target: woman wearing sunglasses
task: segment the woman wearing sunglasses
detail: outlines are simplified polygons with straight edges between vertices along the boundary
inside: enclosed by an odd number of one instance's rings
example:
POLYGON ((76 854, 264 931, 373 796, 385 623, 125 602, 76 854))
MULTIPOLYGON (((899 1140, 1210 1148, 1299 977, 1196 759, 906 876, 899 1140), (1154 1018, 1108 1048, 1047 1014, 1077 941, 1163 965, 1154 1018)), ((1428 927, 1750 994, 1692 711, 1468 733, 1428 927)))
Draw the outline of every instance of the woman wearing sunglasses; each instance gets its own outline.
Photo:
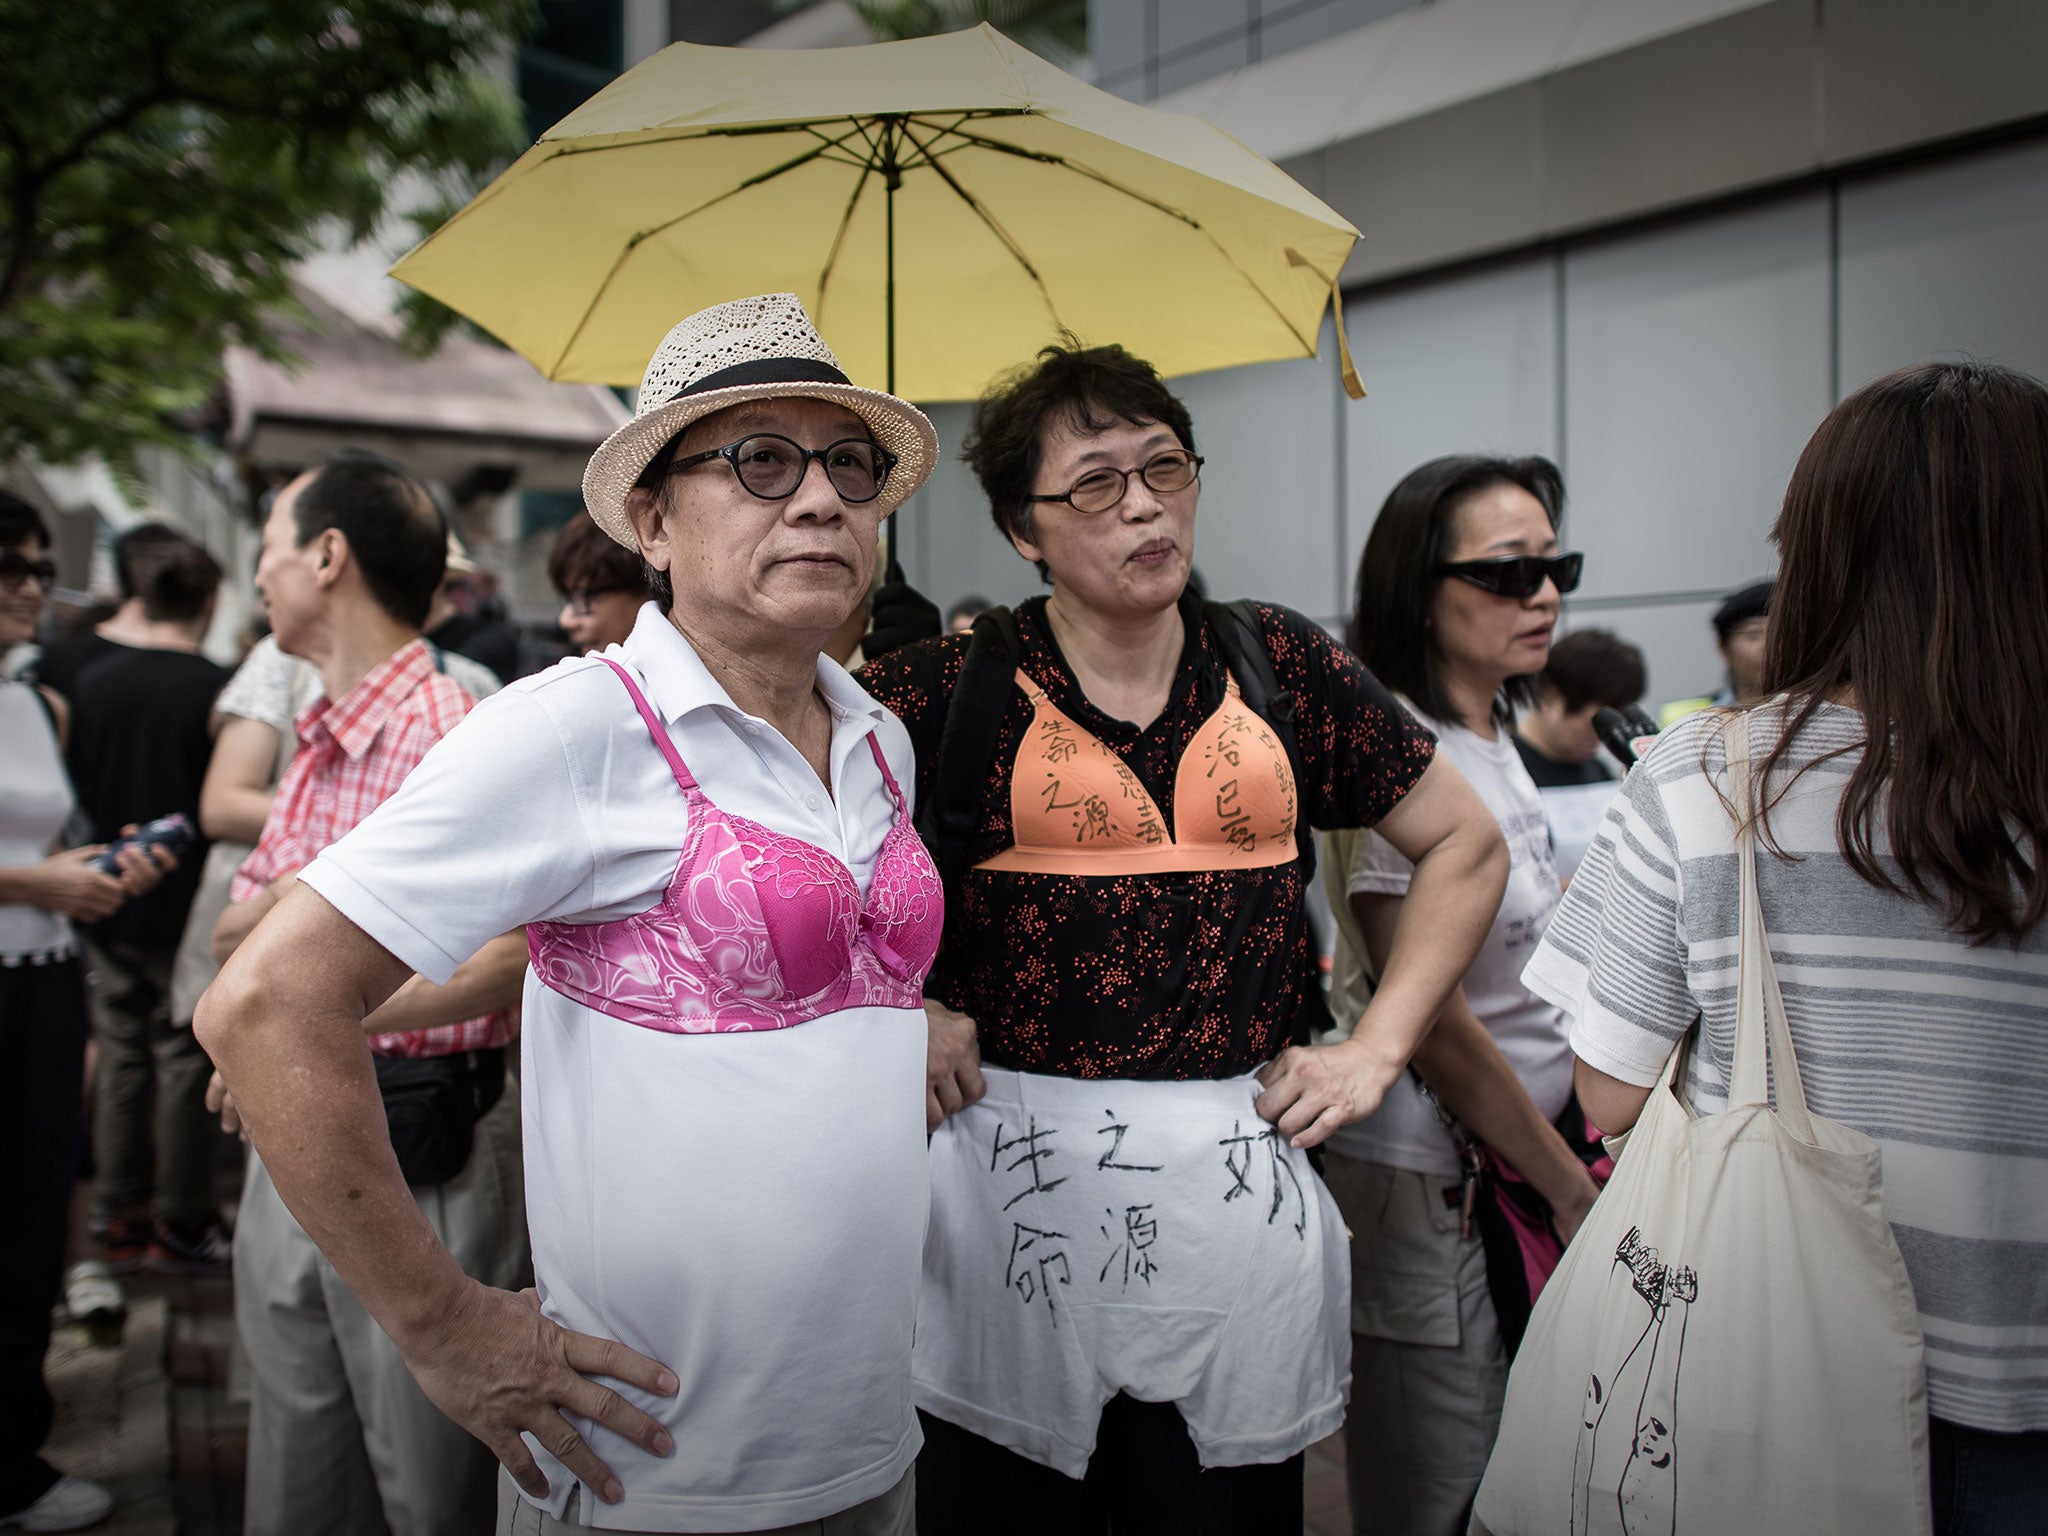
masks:
MULTIPOLYGON (((1352 1233, 1353 1385, 1345 1436, 1355 1532, 1461 1533, 1498 1424, 1515 1319, 1497 1313, 1481 1232, 1498 1207, 1477 1208, 1502 1174, 1497 1160, 1482 1190, 1479 1135, 1550 1206, 1557 1239, 1569 1239, 1598 1188, 1554 1123, 1567 1112, 1573 1073, 1561 1013, 1523 988, 1518 975, 1561 896, 1540 798, 1514 746, 1511 709, 1546 662, 1562 596, 1578 586, 1582 556, 1561 551, 1555 527, 1564 494, 1557 468, 1547 460, 1448 456, 1420 466, 1393 488, 1377 517, 1359 565, 1348 643, 1432 733, 1498 821, 1512 864, 1506 891, 1485 941, 1415 1061, 1417 1072, 1396 1085, 1374 1115, 1338 1129, 1326 1148, 1325 1176, 1352 1233), (1420 1083, 1425 1079, 1458 1105, 1472 1131, 1452 1130, 1420 1083)), ((1374 972, 1383 964, 1410 893, 1415 870, 1402 850, 1369 830, 1352 841, 1347 900, 1374 972)))
MULTIPOLYGON (((72 924, 106 919, 129 899, 153 888, 177 860, 163 851, 122 850, 116 876, 93 867, 102 846, 51 852, 75 802, 61 752, 66 709, 58 695, 20 681, 0 680, 0 887, 0 1123, 0 1165, 9 1180, 10 1256, 0 1271, 0 1473, 0 1525, 48 1531, 83 1529, 107 1516, 112 1498, 99 1485, 59 1473, 37 1455, 52 1422, 53 1404, 41 1374, 62 1267, 80 1110, 80 1083, 89 1024, 82 964, 72 924)), ((31 505, 0 490, 0 655, 34 639, 55 574, 47 527, 31 505)))
POLYGON ((944 953, 933 973, 932 1211, 914 1366, 927 1443, 918 1468, 920 1529, 930 1532, 1174 1532, 1178 1536, 1252 1536, 1303 1529, 1302 1450, 1337 1427, 1344 1407, 1348 1350, 1343 1227, 1305 1151, 1380 1100, 1477 948, 1498 901, 1507 858, 1487 809, 1369 672, 1309 619, 1272 604, 1209 606, 1189 587, 1202 491, 1190 413, 1147 364, 1117 346, 1050 348, 980 402, 967 450, 1002 536, 1049 580, 1050 595, 871 661, 861 681, 908 724, 950 888, 944 953), (1341 1046, 1294 1045, 1323 1008, 1307 937, 1300 826, 1377 825, 1417 866, 1412 903, 1374 999, 1341 1046), (979 754, 959 756, 977 717, 991 723, 979 754), (947 833, 956 804, 967 812, 957 857, 947 833))

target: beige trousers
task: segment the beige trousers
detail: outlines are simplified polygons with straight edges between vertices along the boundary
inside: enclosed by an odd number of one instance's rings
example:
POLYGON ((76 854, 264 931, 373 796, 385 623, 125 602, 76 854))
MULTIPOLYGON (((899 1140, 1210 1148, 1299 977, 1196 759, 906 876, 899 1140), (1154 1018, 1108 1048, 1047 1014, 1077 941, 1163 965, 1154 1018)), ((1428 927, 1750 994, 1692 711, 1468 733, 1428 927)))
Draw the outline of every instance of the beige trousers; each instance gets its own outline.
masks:
POLYGON ((1353 1536, 1462 1536, 1498 1430, 1509 1366, 1486 1281, 1484 1252, 1476 1230, 1469 1238, 1461 1233, 1460 1180, 1357 1161, 1326 1149, 1323 1176, 1352 1234, 1352 1393, 1345 1428, 1353 1536))
MULTIPOLYGON (((246 1536, 481 1536, 492 1529, 494 1457, 433 1405, 414 1381, 396 1347, 363 1308, 284 1205, 260 1159, 252 1155, 234 1242, 235 1317, 252 1369, 246 1488, 246 1536)), ((530 1269, 525 1223, 517 1083, 508 1077, 504 1094, 477 1126, 475 1148, 461 1174, 441 1185, 413 1189, 437 1235, 466 1273, 490 1285, 523 1287, 530 1269)))
MULTIPOLYGON (((746 1536, 915 1536, 914 1468, 887 1492, 823 1519, 752 1533, 746 1536)), ((581 1521, 583 1489, 572 1491, 562 1519, 556 1519, 521 1497, 509 1473, 501 1471, 499 1483, 499 1514, 496 1536, 572 1536, 594 1529, 581 1521)), ((619 1536, 636 1536, 623 1531, 619 1536)))

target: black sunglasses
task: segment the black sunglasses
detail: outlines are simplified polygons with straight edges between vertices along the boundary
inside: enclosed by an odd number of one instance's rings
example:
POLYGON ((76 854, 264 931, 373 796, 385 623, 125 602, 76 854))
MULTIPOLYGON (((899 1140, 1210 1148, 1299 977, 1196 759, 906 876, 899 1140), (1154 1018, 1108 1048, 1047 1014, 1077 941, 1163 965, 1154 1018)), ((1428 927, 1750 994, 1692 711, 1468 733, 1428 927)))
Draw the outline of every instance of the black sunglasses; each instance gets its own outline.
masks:
POLYGON ((893 453, 869 439, 848 438, 819 449, 807 449, 780 434, 753 434, 731 444, 672 460, 661 473, 674 473, 719 457, 728 462, 743 488, 762 500, 785 500, 795 494, 814 459, 824 466, 828 480, 843 502, 861 504, 877 499, 898 459, 893 453))
POLYGON ((1584 559, 1583 553, 1573 552, 1549 557, 1521 556, 1443 563, 1436 567, 1437 575, 1457 577, 1496 594, 1515 599, 1525 599, 1539 592, 1547 578, 1561 595, 1574 591, 1580 583, 1584 559))
POLYGON ((46 593, 55 585, 57 570, 55 563, 48 558, 32 560, 15 550, 0 550, 0 588, 17 589, 30 579, 35 579, 46 593))

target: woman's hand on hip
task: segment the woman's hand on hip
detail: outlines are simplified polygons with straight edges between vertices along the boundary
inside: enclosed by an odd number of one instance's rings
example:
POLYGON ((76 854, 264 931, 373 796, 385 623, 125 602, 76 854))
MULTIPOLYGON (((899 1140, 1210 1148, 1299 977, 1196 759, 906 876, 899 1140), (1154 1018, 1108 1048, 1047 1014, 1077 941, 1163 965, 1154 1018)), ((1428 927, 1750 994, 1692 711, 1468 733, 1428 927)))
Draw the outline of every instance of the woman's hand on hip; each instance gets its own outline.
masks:
POLYGON ((1338 1127, 1372 1114, 1406 1064, 1386 1059, 1367 1039, 1354 1038, 1328 1045, 1286 1048, 1256 1074, 1263 1089, 1254 1102, 1255 1112, 1273 1124, 1296 1147, 1312 1147, 1326 1140, 1338 1127))
POLYGON ((985 1096, 987 1086, 982 1071, 975 1020, 927 997, 924 1005, 928 1020, 927 1097, 927 1132, 934 1132, 944 1119, 985 1096))
POLYGON ((515 1293, 472 1282, 431 1345, 406 1349, 407 1364, 432 1402, 490 1449, 524 1491, 539 1499, 549 1494, 548 1482, 520 1435, 527 1433, 608 1504, 623 1498, 623 1487, 564 1415, 571 1413, 601 1424, 658 1456, 671 1454, 673 1439, 661 1425, 595 1378, 611 1378, 671 1398, 680 1389, 675 1373, 617 1342, 567 1331, 543 1317, 533 1289, 515 1293))

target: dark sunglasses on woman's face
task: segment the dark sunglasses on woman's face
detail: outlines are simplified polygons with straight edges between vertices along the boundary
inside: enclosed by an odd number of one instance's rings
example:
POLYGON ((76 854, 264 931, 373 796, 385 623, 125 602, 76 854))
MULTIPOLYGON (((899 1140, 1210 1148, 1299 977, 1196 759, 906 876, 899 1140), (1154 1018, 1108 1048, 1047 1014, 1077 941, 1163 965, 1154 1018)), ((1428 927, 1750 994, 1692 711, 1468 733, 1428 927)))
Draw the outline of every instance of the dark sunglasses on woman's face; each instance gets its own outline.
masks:
POLYGON ((15 590, 31 579, 35 579, 46 592, 54 586, 57 573, 55 563, 47 558, 32 560, 15 550, 0 550, 0 588, 15 590))
POLYGON ((1573 552, 1549 557, 1521 556, 1444 563, 1437 566, 1437 574, 1457 577, 1496 594, 1515 599, 1525 599, 1538 593, 1548 578, 1561 595, 1572 592, 1580 583, 1584 558, 1583 553, 1573 552))

